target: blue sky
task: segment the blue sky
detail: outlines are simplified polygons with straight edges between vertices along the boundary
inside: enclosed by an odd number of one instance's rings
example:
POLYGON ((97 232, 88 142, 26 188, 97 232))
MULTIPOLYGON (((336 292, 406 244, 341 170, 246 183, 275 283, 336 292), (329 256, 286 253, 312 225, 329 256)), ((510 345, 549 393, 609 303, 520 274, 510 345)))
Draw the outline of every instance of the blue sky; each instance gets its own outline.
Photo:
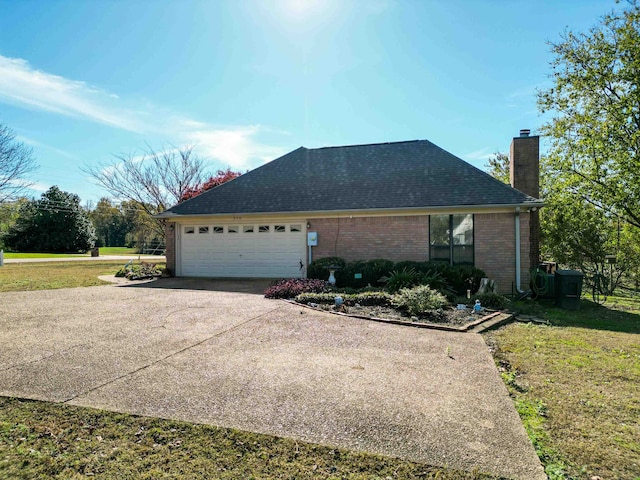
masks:
POLYGON ((228 167, 245 172, 300 146, 315 147, 427 139, 482 169, 488 156, 497 150, 508 152, 510 141, 522 127, 536 130, 544 120, 536 110, 535 89, 548 87, 551 57, 547 40, 556 41, 565 28, 586 32, 604 14, 619 6, 612 1, 578 0, 357 1, 341 0, 124 0, 0 0, 0 122, 12 128, 22 142, 31 145, 40 167, 32 176, 35 196, 55 184, 93 203, 108 193, 91 183, 80 167, 114 161, 114 154, 137 154, 148 144, 156 150, 195 143, 199 155, 208 159, 211 170, 228 167))

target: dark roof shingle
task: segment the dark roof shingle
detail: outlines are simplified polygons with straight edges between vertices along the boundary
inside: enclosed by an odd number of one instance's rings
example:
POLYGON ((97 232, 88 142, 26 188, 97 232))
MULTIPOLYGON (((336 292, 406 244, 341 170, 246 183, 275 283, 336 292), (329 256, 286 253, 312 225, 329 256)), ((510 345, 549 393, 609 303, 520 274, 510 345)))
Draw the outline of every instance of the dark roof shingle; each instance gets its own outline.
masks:
POLYGON ((297 212, 416 208, 425 207, 493 205, 515 205, 538 200, 504 184, 482 171, 426 140, 402 142, 310 149, 301 147, 235 179, 169 209, 172 214, 185 215, 297 212))

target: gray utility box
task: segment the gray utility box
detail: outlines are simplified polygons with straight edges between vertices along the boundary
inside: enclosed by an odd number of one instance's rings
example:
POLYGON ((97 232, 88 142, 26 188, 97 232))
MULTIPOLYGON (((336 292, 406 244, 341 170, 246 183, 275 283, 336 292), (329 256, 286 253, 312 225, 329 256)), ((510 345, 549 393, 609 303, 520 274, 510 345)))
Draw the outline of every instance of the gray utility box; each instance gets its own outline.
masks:
POLYGON ((582 287, 584 274, 582 272, 573 270, 557 270, 555 273, 555 293, 556 305, 563 309, 572 310, 578 310, 580 307, 580 298, 582 291, 582 287))

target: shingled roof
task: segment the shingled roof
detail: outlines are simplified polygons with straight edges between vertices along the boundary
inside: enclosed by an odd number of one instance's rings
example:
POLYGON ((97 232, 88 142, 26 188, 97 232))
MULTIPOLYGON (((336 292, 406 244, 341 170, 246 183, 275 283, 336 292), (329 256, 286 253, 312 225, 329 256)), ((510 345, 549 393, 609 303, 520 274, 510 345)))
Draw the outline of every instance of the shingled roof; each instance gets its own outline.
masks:
POLYGON ((427 207, 508 205, 514 206, 541 202, 509 186, 426 140, 310 149, 301 147, 235 179, 205 192, 198 196, 172 207, 160 216, 277 213, 386 209, 411 209, 427 207))

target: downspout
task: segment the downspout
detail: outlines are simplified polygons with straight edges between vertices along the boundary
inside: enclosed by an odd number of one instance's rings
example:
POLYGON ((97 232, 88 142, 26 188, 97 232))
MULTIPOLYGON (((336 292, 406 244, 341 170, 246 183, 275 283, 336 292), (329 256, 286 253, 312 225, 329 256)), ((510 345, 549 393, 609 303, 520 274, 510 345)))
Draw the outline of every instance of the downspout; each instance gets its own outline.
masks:
POLYGON ((520 229, 520 207, 516 207, 515 214, 515 269, 516 267, 515 278, 516 282, 515 289, 520 294, 526 293, 521 289, 521 267, 520 236, 521 236, 520 229))

